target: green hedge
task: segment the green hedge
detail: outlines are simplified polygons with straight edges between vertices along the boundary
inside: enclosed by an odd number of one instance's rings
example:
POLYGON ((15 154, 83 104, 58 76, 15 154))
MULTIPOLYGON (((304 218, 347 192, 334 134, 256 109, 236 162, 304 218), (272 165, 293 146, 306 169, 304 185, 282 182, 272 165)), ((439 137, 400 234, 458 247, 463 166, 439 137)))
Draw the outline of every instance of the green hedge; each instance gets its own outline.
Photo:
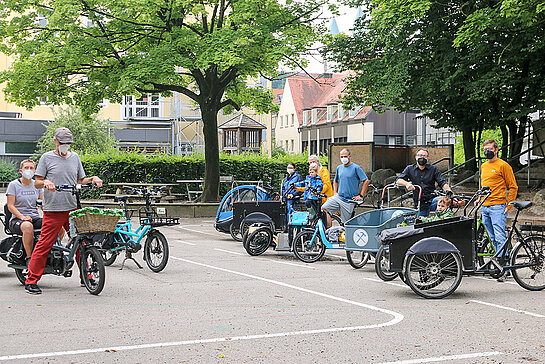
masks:
MULTIPOLYGON (((100 176, 106 168, 113 173, 105 182, 152 182, 154 178, 163 178, 165 183, 176 183, 176 180, 185 179, 200 179, 204 177, 204 171, 205 161, 203 156, 184 157, 158 154, 159 155, 144 155, 133 152, 122 152, 114 150, 106 153, 81 155, 82 162, 88 176, 96 175, 100 176)), ((281 181, 285 177, 287 163, 293 162, 301 175, 305 176, 308 170, 307 155, 303 154, 286 156, 279 158, 271 159, 261 155, 238 155, 220 154, 220 175, 233 175, 235 180, 263 180, 265 184, 269 184, 279 190, 281 181)), ((230 185, 222 183, 220 187, 220 196, 222 196, 230 189, 230 185)), ((115 188, 106 185, 99 193, 115 193, 115 188)), ((175 186, 172 191, 176 193, 182 193, 182 186, 175 186)), ((321 162, 327 164, 326 159, 321 162)))

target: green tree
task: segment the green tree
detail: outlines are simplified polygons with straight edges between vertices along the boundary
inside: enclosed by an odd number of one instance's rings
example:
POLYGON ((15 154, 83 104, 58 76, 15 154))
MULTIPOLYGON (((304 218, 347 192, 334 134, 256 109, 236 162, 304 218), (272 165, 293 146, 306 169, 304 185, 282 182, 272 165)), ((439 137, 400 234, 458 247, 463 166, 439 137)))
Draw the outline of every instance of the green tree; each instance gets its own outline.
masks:
POLYGON ((107 151, 115 147, 115 139, 110 135, 109 130, 110 126, 108 120, 99 119, 96 114, 85 117, 80 110, 74 106, 53 110, 54 120, 46 126, 46 130, 38 142, 38 148, 42 153, 56 148, 53 141, 54 131, 60 127, 67 127, 73 133, 74 139, 71 149, 78 152, 87 153, 94 153, 107 151))
MULTIPOLYGON (((545 44, 543 40, 545 21, 542 9, 538 11, 537 0, 530 0, 535 6, 526 8, 527 12, 523 18, 534 16, 532 25, 526 24, 516 16, 516 6, 526 2, 513 0, 483 1, 450 0, 441 2, 426 0, 369 0, 364 2, 368 11, 365 17, 360 19, 352 36, 342 35, 334 39, 327 50, 329 57, 336 59, 341 69, 350 69, 356 71, 349 79, 345 101, 349 104, 371 105, 378 109, 388 105, 399 110, 420 109, 438 122, 438 126, 448 127, 462 132, 466 159, 474 158, 482 129, 500 127, 505 145, 521 136, 526 128, 529 113, 543 108, 545 89, 545 71, 542 66, 545 61, 545 44), (509 13, 505 7, 511 7, 514 11, 509 13)), ((520 151, 522 143, 515 143, 510 150, 511 156, 520 151)))
POLYGON ((166 96, 175 91, 187 96, 199 104, 204 126, 205 150, 206 162, 203 201, 217 200, 219 183, 219 151, 217 127, 217 112, 224 108, 248 106, 259 112, 275 111, 277 107, 272 102, 272 94, 261 86, 249 87, 246 82, 248 78, 263 75, 276 76, 279 64, 295 67, 305 63, 301 54, 320 37, 323 27, 314 25, 317 13, 326 0, 290 0, 283 2, 272 0, 80 0, 0 0, 0 30, 4 40, 3 51, 17 58, 9 71, 0 76, 0 81, 7 81, 5 92, 8 100, 29 107, 37 106, 37 97, 47 96, 53 104, 74 103, 88 110, 96 110, 97 103, 104 98, 119 102, 125 94, 160 93, 166 96))

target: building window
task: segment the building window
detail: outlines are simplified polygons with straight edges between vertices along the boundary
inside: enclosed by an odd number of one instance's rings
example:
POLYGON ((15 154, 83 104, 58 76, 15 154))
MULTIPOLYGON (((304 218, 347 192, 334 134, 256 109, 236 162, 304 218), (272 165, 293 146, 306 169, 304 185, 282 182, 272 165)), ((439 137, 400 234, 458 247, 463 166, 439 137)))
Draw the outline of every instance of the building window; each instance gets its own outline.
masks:
POLYGON ((311 115, 311 110, 304 110, 303 113, 303 125, 307 125, 309 123, 311 115))
POLYGON ((345 110, 343 109, 342 104, 338 104, 338 119, 340 120, 344 119, 345 114, 345 110))
POLYGON ((280 128, 284 127, 283 126, 283 116, 280 116, 280 128))
POLYGON ((224 137, 225 143, 224 147, 231 148, 236 148, 237 146, 237 131, 235 130, 225 130, 224 133, 224 137))
POLYGON ((295 124, 295 119, 294 121, 295 117, 295 114, 291 114, 291 126, 293 127, 295 124))
POLYGON ((160 96, 148 94, 141 97, 137 99, 131 95, 125 96, 124 101, 123 107, 124 113, 124 119, 133 118, 156 118, 160 117, 160 96))
POLYGON ((34 154, 37 149, 37 143, 33 142, 5 142, 5 153, 8 154, 34 154))
POLYGON ((337 105, 328 105, 327 108, 327 122, 331 122, 333 120, 337 117, 338 108, 337 105))
POLYGON ((349 112, 349 118, 351 118, 351 119, 357 116, 361 110, 361 107, 356 107, 352 108, 349 112))
POLYGON ((285 150, 288 151, 289 150, 288 147, 288 140, 286 140, 285 143, 285 150))
POLYGON ((294 139, 291 139, 291 151, 294 152, 294 139))
POLYGON ((243 133, 243 147, 250 148, 260 148, 261 140, 260 141, 260 136, 261 130, 249 130, 244 132, 243 133))

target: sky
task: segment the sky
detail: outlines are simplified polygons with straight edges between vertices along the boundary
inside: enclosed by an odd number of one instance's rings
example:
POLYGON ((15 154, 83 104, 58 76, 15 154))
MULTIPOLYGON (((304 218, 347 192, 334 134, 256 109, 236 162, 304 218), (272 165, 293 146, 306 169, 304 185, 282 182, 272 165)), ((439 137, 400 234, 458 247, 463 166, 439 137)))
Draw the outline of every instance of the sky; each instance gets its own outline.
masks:
MULTIPOLYGON (((349 34, 351 28, 352 28, 358 12, 358 8, 351 8, 344 6, 339 8, 339 15, 335 17, 339 32, 349 34)), ((324 66, 318 55, 314 57, 308 57, 309 62, 309 66, 305 70, 310 73, 320 73, 324 71, 324 66)), ((330 12, 324 11, 324 16, 331 18, 332 16, 330 12)), ((327 22, 328 30, 330 28, 332 21, 330 18, 327 22)), ((331 72, 331 69, 328 70, 331 72)))

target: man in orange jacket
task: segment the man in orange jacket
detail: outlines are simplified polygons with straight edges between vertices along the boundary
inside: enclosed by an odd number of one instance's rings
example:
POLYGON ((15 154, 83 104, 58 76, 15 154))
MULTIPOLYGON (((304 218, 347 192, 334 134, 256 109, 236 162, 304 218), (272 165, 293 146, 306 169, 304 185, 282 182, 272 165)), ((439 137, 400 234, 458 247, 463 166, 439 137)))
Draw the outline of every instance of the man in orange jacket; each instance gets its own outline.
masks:
POLYGON ((509 164, 498 157, 498 145, 495 140, 489 139, 483 143, 483 152, 488 161, 481 166, 481 185, 489 187, 491 191, 490 195, 484 203, 482 207, 482 218, 489 236, 497 251, 502 247, 506 240, 506 220, 507 214, 511 207, 508 204, 516 199, 518 188, 512 168, 509 164), (506 193, 507 187, 509 191, 507 198, 506 193))

